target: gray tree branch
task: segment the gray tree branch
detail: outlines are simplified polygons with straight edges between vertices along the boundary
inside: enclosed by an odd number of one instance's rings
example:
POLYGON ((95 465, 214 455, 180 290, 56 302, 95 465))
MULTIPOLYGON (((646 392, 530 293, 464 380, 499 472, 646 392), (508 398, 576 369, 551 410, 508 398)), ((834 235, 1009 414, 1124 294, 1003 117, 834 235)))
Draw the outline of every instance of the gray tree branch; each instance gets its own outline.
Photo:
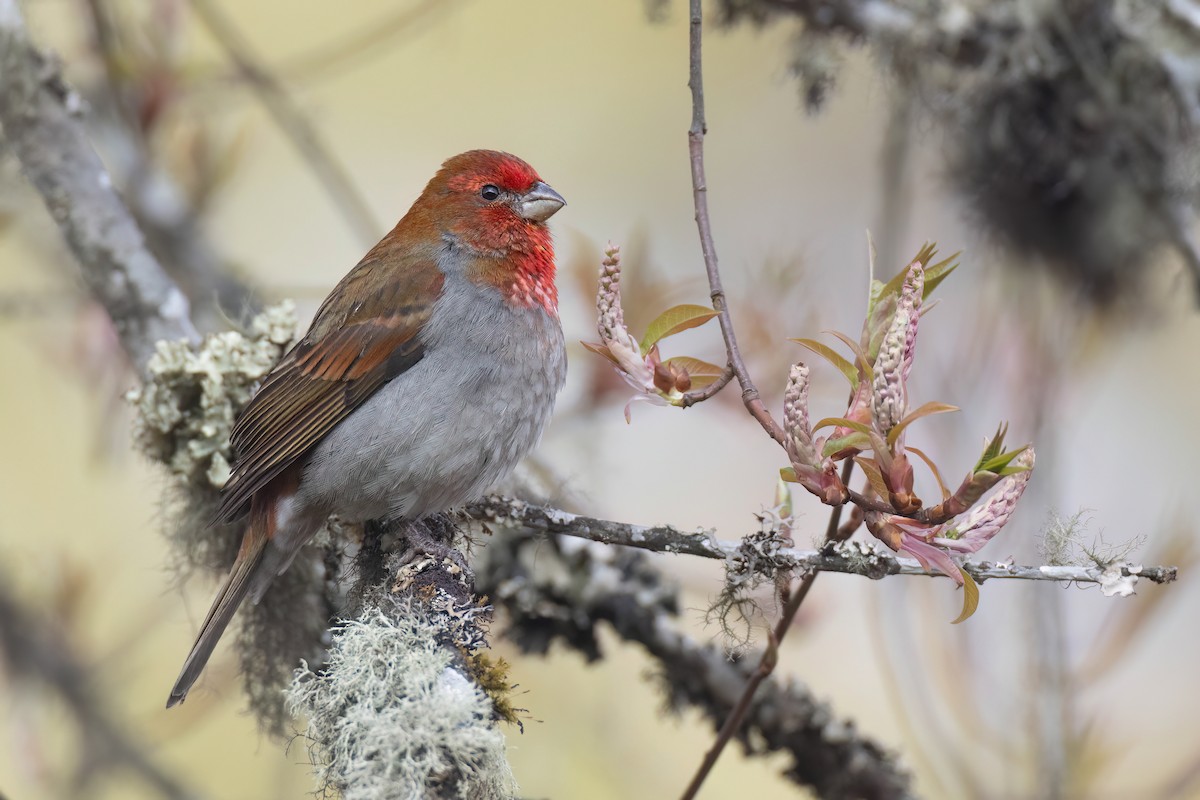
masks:
MULTIPOLYGON (((770 539, 755 535, 736 543, 717 539, 712 530, 688 532, 669 525, 644 526, 585 516, 504 497, 492 496, 466 507, 465 513, 475 520, 501 525, 520 526, 551 533, 656 552, 685 554, 724 561, 733 564, 750 564, 750 571, 776 570, 823 571, 858 575, 874 579, 895 575, 938 577, 941 573, 926 569, 914 560, 897 557, 884 550, 853 544, 843 544, 814 551, 773 545, 770 539)), ((1099 584, 1103 587, 1137 579, 1144 579, 1160 584, 1174 582, 1178 568, 1171 566, 1142 566, 1121 562, 1111 564, 1030 566, 988 561, 964 561, 961 566, 979 583, 992 579, 1012 579, 1099 584)))

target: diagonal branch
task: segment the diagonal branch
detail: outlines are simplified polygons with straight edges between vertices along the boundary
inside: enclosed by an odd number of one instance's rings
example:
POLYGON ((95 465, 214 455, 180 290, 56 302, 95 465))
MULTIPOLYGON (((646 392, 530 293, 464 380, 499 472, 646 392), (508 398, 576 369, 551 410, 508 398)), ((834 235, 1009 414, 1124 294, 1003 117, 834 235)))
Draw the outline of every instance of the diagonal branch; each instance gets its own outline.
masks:
POLYGON ((342 166, 325 145, 315 127, 302 112, 279 81, 263 66, 250 45, 223 12, 210 0, 190 0, 193 9, 247 81, 278 125, 308 163, 331 196, 338 211, 367 247, 374 245, 383 232, 368 203, 342 166))
POLYGON ((83 101, 63 82, 57 66, 31 44, 16 0, 0 0, 0 121, 5 139, 20 161, 24 174, 38 191, 82 268, 83 278, 94 297, 107 309, 126 352, 141 372, 159 340, 195 340, 199 338, 189 316, 189 302, 147 248, 140 230, 113 188, 112 182, 77 118, 83 101))

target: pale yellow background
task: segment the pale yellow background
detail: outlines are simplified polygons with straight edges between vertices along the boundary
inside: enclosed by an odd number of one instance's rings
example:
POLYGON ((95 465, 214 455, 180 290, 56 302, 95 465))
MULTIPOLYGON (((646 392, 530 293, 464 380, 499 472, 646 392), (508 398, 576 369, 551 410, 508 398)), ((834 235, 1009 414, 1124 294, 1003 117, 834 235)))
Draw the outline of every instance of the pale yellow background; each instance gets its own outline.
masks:
MULTIPOLYGON (((382 221, 399 217, 444 157, 475 146, 505 149, 527 158, 570 203, 553 221, 564 261, 599 258, 592 245, 647 233, 651 258, 641 267, 686 284, 683 299, 706 302, 692 215, 685 134, 689 119, 685 12, 674 2, 663 22, 651 24, 638 0, 449 3, 383 48, 293 88, 382 221)), ((212 590, 203 584, 180 593, 169 584, 159 507, 165 478, 126 449, 125 416, 103 412, 112 391, 69 356, 76 316, 65 312, 0 320, 0 555, 25 597, 49 609, 66 574, 86 575, 83 598, 65 619, 113 710, 169 769, 210 798, 303 798, 312 786, 302 741, 285 748, 255 732, 223 654, 183 709, 167 713, 161 704, 212 590)), ((956 479, 998 419, 1011 419, 1016 441, 1030 438, 1036 409, 1050 420, 1050 441, 1039 441, 1041 491, 985 557, 1036 559, 1032 541, 1049 507, 1068 514, 1087 506, 1110 541, 1162 535, 1178 512, 1193 513, 1199 323, 1187 310, 1187 286, 1165 270, 1157 285, 1178 295, 1152 325, 1103 321, 1077 346, 1049 345, 1070 323, 1026 333, 1029 305, 999 273, 999 256, 969 235, 931 157, 941 143, 923 145, 905 252, 931 237, 967 255, 924 330, 913 393, 966 407, 958 420, 929 422, 915 433, 956 479), (1045 406, 1028 390, 1027 353, 1050 349, 1066 364, 1061 402, 1045 406)), ((921 791, 934 798, 963 796, 949 763, 964 762, 999 797, 1028 785, 1030 670, 1022 649, 1032 636, 1029 615, 1061 602, 1074 658, 1111 629, 1104 616, 1117 603, 1092 590, 1051 589, 1051 596, 996 582, 983 587, 982 612, 964 626, 950 627, 958 598, 947 581, 904 584, 826 575, 819 582, 779 663, 877 740, 908 755, 921 791), (928 670, 937 682, 956 666, 946 658, 969 640, 975 692, 969 703, 937 704, 941 727, 919 729, 935 763, 914 759, 911 736, 892 705, 890 677, 928 670), (964 718, 996 722, 1020 756, 1009 761, 956 725, 955 709, 964 718), (903 617, 920 633, 901 637, 934 658, 895 663, 899 650, 880 647, 880 630, 905 631, 903 617)), ((786 336, 815 336, 820 328, 857 329, 866 279, 865 229, 879 225, 879 151, 890 89, 861 54, 849 59, 840 90, 821 117, 805 118, 787 68, 789 29, 711 34, 707 43, 709 181, 715 234, 732 294, 754 298, 756 268, 767 260, 796 261, 805 299, 777 327, 778 350, 754 354, 765 385, 776 387, 799 350, 786 336)), ((753 514, 770 504, 780 456, 764 435, 729 406, 678 411, 638 405, 628 427, 616 403, 598 417, 556 425, 542 451, 580 496, 579 510, 631 521, 716 526, 725 539, 755 529, 753 514)), ((697 715, 663 720, 660 700, 643 678, 651 662, 609 637, 603 664, 586 666, 572 653, 512 661, 533 721, 510 736, 512 764, 526 798, 657 798, 677 795, 713 737, 697 715)), ((194 99, 225 136, 245 135, 244 155, 211 223, 211 236, 270 296, 299 293, 304 317, 364 250, 290 146, 245 89, 224 86, 194 99)), ((1171 589, 1144 586, 1130 604, 1171 592, 1116 670, 1078 694, 1079 717, 1092 719, 1107 753, 1094 796, 1132 797, 1198 756, 1194 581, 1187 574, 1171 589)), ((396 2, 270 2, 224 4, 270 64, 313 50, 391 15, 396 2)), ((59 710, 40 693, 8 686, 0 700, 0 792, 13 800, 52 798, 39 774, 53 774, 73 744, 59 710)), ((782 758, 747 762, 731 747, 711 778, 703 797, 794 797, 782 758)), ((0 237, 0 291, 56 289, 71 285, 71 273, 48 265, 26 238, 0 237)), ((71 60, 85 33, 74 2, 27 3, 34 34, 71 60)), ((701 624, 707 600, 720 588, 719 568, 678 558, 660 562, 688 586, 687 622, 702 639, 719 635, 701 624)), ((569 341, 593 335, 591 300, 566 291, 562 309, 569 341)), ((720 360, 715 326, 681 338, 673 351, 720 360)), ((223 62, 194 24, 185 50, 199 71, 223 62)), ((820 417, 838 413, 839 377, 818 367, 820 417)), ((822 508, 801 496, 800 545, 824 527, 822 508)), ((142 785, 121 775, 102 785, 104 798, 150 797, 142 785)), ((55 237, 31 193, 15 199, 23 222, 55 237)), ((564 406, 577 402, 589 365, 576 350, 564 406)), ((1045 303, 1060 318, 1074 313, 1059 300, 1045 303)))

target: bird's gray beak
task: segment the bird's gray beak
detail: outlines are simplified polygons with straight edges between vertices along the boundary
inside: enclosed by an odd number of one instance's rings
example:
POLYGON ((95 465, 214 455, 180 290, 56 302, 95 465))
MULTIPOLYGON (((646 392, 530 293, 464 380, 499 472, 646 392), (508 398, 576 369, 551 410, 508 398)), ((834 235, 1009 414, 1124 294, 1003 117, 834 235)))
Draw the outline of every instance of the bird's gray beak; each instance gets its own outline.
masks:
POLYGON ((558 193, 545 183, 539 181, 527 192, 521 196, 517 206, 518 213, 524 218, 536 222, 544 222, 567 203, 558 193))

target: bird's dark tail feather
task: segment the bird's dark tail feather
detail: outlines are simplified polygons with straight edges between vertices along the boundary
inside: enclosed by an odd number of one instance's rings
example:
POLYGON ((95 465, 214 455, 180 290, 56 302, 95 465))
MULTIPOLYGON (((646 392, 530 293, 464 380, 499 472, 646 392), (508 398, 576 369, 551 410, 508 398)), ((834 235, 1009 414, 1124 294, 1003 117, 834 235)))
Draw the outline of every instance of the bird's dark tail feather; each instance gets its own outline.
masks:
POLYGON ((198 636, 169 695, 166 706, 170 708, 182 702, 202 672, 222 635, 246 596, 260 597, 279 572, 279 559, 270 557, 275 555, 267 537, 248 530, 242 550, 205 619, 198 636))

